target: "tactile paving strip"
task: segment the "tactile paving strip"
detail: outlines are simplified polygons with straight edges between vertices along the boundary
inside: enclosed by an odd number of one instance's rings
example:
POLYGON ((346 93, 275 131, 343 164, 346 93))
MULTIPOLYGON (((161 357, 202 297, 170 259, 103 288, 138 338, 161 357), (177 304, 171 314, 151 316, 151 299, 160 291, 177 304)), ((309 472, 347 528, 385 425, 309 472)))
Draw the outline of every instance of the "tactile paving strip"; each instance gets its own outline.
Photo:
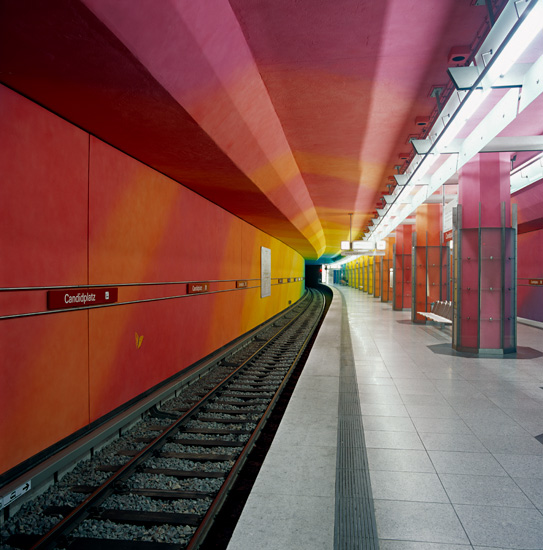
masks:
POLYGON ((334 550, 378 550, 378 542, 366 449, 363 430, 362 419, 346 306, 342 295, 343 311, 341 333, 341 349, 340 382, 336 482, 336 498, 334 544, 334 550))

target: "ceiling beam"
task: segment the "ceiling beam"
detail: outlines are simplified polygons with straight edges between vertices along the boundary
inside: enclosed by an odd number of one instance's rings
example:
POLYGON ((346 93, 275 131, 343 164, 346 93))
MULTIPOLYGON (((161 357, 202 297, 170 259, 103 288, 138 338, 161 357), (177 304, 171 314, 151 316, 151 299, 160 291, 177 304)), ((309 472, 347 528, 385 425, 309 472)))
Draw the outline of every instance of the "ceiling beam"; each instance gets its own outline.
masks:
MULTIPOLYGON (((543 136, 512 136, 508 137, 495 137, 478 152, 482 153, 507 152, 520 152, 543 151, 543 136)), ((444 146, 437 145, 433 150, 441 154, 454 154, 459 153, 462 148, 464 140, 460 139, 454 139, 448 145, 444 146)), ((430 140, 425 139, 423 140, 412 140, 413 146, 417 154, 427 154, 432 144, 430 140)))

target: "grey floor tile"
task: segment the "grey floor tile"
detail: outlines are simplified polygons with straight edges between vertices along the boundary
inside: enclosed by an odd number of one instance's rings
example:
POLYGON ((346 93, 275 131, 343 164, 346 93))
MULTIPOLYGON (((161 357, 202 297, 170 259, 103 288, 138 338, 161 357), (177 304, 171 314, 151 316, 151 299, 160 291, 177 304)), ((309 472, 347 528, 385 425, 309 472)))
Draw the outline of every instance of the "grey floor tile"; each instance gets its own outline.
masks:
POLYGON ((472 550, 472 545, 464 545, 432 543, 427 543, 418 541, 416 542, 402 541, 380 540, 379 543, 379 550, 472 550))
POLYGON ((377 377, 384 378, 391 378, 390 374, 386 368, 382 367, 381 368, 375 367, 361 366, 355 363, 355 371, 359 382, 365 383, 366 378, 373 378, 377 377))
POLYGON ((313 497, 274 495, 264 497, 251 494, 244 509, 228 547, 231 550, 282 550, 290 549, 303 550, 330 550, 334 543, 334 518, 335 504, 334 499, 319 497, 313 497))
POLYGON ((407 379, 396 373, 390 371, 394 379, 399 392, 403 395, 440 395, 438 391, 433 384, 433 382, 420 376, 407 379))
POLYGON ((416 432, 380 431, 373 431, 365 430, 364 436, 367 448, 401 449, 412 450, 423 450, 424 448, 419 436, 416 432))
POLYGON ((501 423, 507 426, 510 425, 516 425, 515 421, 503 411, 496 406, 488 407, 486 403, 482 406, 478 403, 471 406, 463 406, 459 408, 459 414, 467 423, 472 422, 478 422, 492 424, 497 424, 501 423))
POLYGON ((474 417, 472 418, 463 418, 464 422, 468 425, 475 435, 482 436, 491 435, 512 436, 517 435, 521 436, 526 435, 526 430, 516 422, 512 420, 501 421, 497 420, 489 420, 482 417, 480 418, 474 417))
POLYGON ((523 478, 515 477, 514 480, 531 501, 539 510, 543 510, 543 479, 523 478))
POLYGON ((375 470, 370 473, 373 499, 396 500, 410 501, 419 502, 435 502, 448 503, 449 500, 436 473, 402 472, 380 471, 375 470))
POLYGON ((291 398, 292 408, 298 411, 313 412, 316 410, 316 404, 318 404, 318 413, 337 413, 339 400, 339 392, 321 392, 305 388, 295 389, 293 396, 293 400, 291 398))
MULTIPOLYGON (((334 373, 339 371, 339 362, 341 351, 339 347, 318 345, 318 341, 317 344, 311 351, 308 361, 310 364, 321 365, 325 365, 332 369, 334 373)), ((333 337, 337 338, 337 334, 333 337)))
POLYGON ((464 504, 526 508, 533 508, 532 504, 515 482, 509 477, 499 476, 456 475, 451 474, 438 474, 450 499, 453 504, 464 504))
POLYGON ((534 399, 531 399, 525 392, 520 392, 520 395, 504 396, 489 396, 491 401, 501 408, 516 408, 531 411, 539 411, 542 404, 534 399))
POLYGON ((449 405, 444 397, 437 392, 434 392, 430 394, 417 394, 407 393, 401 392, 401 397, 404 404, 409 405, 441 406, 449 407, 449 405))
POLYGON ((308 391, 329 392, 337 393, 339 390, 339 377, 324 375, 314 375, 313 373, 300 378, 297 384, 299 384, 300 388, 308 391))
POLYGON ((543 457, 531 455, 521 455, 499 454, 494 454, 495 457, 508 474, 512 477, 523 477, 528 478, 543 479, 543 457))
POLYGON ((363 382, 362 383, 367 385, 384 386, 388 386, 395 387, 393 379, 389 376, 369 376, 362 378, 358 375, 357 375, 359 383, 363 382))
POLYGON ((465 544, 469 542, 451 504, 411 502, 384 500, 375 500, 375 506, 377 529, 379 538, 412 541, 458 544, 465 544))
POLYGON ((434 451, 447 451, 470 452, 485 452, 486 449, 476 436, 469 434, 457 434, 421 433, 420 436, 426 449, 434 451))
POLYGON ((368 448, 367 453, 370 470, 396 471, 413 472, 435 472, 433 465, 426 451, 408 450, 373 448, 368 448))
POLYGON ((445 452, 447 451, 428 451, 431 460, 438 474, 444 473, 459 474, 502 476, 506 476, 507 474, 498 461, 489 453, 445 452))
POLYGON ((443 395, 465 397, 478 394, 481 392, 470 382, 462 379, 448 379, 446 380, 438 380, 434 381, 434 385, 443 395))
POLYGON ((472 544, 476 545, 527 550, 540 550, 543 546, 543 516, 538 510, 532 509, 460 505, 453 505, 472 544))
POLYGON ((428 379, 433 380, 447 380, 447 381, 452 379, 457 380, 463 380, 462 376, 458 373, 451 367, 435 369, 424 369, 425 374, 428 379))
POLYGON ((337 365, 337 369, 333 367, 330 363, 318 363, 320 364, 315 364, 311 366, 312 375, 318 376, 323 375, 329 376, 331 375, 335 375, 339 378, 339 364, 337 365))
POLYGON ((413 418, 412 420, 416 428, 419 433, 429 433, 452 434, 468 434, 472 432, 469 428, 461 419, 453 418, 438 419, 438 418, 419 418, 413 418))
POLYGON ((360 394, 377 395, 379 396, 384 395, 391 395, 396 397, 400 396, 395 386, 387 385, 376 385, 361 383, 358 376, 358 390, 360 394))
POLYGON ((536 412, 523 409, 507 408, 503 409, 507 414, 532 435, 538 435, 543 433, 543 405, 540 411, 536 412))
POLYGON ((289 408, 285 414, 275 436, 273 444, 282 447, 310 445, 308 446, 314 446, 316 442, 322 446, 337 447, 337 431, 338 417, 326 414, 301 412, 296 409, 291 409, 289 404, 289 408))
POLYGON ((440 393, 445 397, 447 401, 453 408, 465 411, 493 410, 498 410, 495 404, 482 393, 477 393, 469 395, 463 395, 459 394, 455 395, 451 394, 445 394, 441 391, 440 393))
POLYGON ((367 366, 372 367, 385 368, 382 359, 375 358, 373 359, 368 359, 367 357, 363 356, 359 357, 355 355, 355 359, 354 357, 356 367, 360 366, 362 367, 367 366))
POLYGON ((270 449, 262 466, 260 473, 251 491, 256 494, 275 494, 290 495, 319 496, 333 498, 335 494, 336 466, 336 449, 332 447, 320 447, 301 446, 289 448, 270 449))
POLYGON ((543 456, 543 445, 531 435, 526 434, 524 435, 479 435, 480 441, 488 450, 494 454, 536 455, 543 456))
POLYGON ((361 409, 362 415, 390 416, 409 417, 405 406, 401 404, 361 404, 361 409))
POLYGON ((413 418, 458 418, 459 416, 452 407, 443 405, 439 406, 425 405, 406 405, 406 408, 409 414, 413 418))
POLYGON ((384 394, 380 394, 365 392, 359 392, 359 398, 361 404, 403 404, 401 397, 392 393, 384 394))
POLYGON ((389 431, 412 432, 416 431, 412 421, 409 417, 395 417, 387 416, 389 417, 373 416, 363 416, 363 422, 364 430, 371 431, 389 431))

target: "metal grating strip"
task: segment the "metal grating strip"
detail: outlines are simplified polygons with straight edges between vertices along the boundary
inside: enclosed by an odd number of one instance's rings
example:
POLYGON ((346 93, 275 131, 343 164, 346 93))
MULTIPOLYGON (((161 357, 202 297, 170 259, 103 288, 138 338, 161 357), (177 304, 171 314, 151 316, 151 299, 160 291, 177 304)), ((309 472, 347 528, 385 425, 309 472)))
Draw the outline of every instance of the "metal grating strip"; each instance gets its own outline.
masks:
POLYGON ((338 436, 336 478, 336 493, 334 550, 379 550, 367 457, 354 361, 346 305, 343 295, 341 295, 343 306, 341 333, 340 387, 338 413, 338 436))

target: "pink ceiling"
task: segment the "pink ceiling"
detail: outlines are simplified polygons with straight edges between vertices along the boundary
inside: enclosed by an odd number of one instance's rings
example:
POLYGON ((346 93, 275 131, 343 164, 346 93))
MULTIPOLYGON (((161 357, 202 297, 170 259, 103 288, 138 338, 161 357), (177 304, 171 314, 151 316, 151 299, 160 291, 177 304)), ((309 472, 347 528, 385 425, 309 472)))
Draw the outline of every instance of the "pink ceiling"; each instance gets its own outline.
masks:
POLYGON ((447 84, 448 51, 454 46, 472 45, 487 16, 486 6, 475 6, 474 0, 211 0, 57 0, 53 2, 0 0, 0 81, 197 192, 297 249, 308 259, 334 255, 348 235, 350 211, 356 237, 368 221, 399 160, 399 153, 412 152, 408 137, 421 133, 414 117, 430 115, 437 104, 429 94, 433 86, 447 84))

